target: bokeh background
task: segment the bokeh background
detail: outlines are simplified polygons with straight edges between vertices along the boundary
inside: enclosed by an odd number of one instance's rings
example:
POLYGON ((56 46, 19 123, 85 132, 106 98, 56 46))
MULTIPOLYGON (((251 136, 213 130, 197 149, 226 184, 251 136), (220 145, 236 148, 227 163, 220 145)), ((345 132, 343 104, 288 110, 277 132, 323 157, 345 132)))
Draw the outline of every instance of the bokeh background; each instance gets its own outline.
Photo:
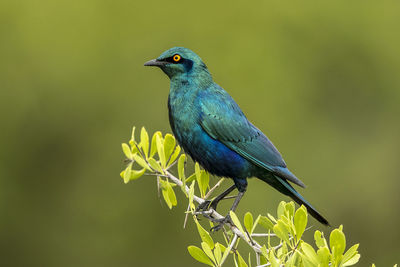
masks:
MULTIPOLYGON (((169 84, 167 77, 159 70, 143 67, 143 63, 173 46, 185 46, 197 52, 207 64, 216 81, 232 95, 252 121, 267 134, 279 149, 293 172, 309 186, 300 192, 336 226, 343 224, 349 245, 359 242, 362 256, 359 266, 367 266, 374 262, 381 266, 389 266, 400 262, 399 228, 400 146, 400 21, 398 1, 274 1, 194 1, 58 0, 1 0, 0 6, 0 255, 2 266, 203 266, 191 258, 186 249, 189 244, 199 244, 199 237, 190 222, 186 230, 182 229, 186 201, 170 211, 157 196, 156 183, 152 176, 124 185, 119 175, 124 166, 120 143, 129 140, 132 126, 146 126, 150 133, 159 130, 170 132, 166 106, 169 84)), ((287 199, 260 181, 252 179, 238 212, 274 213, 279 201, 287 199)), ((315 229, 331 231, 312 220, 315 229)))

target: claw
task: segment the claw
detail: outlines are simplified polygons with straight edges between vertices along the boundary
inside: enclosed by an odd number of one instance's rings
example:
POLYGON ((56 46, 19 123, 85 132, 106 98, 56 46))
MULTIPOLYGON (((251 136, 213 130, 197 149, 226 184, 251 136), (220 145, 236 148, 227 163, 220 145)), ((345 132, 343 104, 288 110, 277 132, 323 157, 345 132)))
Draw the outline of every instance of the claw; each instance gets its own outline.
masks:
POLYGON ((195 212, 204 211, 208 209, 210 205, 211 201, 209 200, 204 201, 203 203, 199 204, 195 211, 195 212))
POLYGON ((218 225, 215 226, 210 229, 210 231, 214 232, 218 231, 223 228, 224 225, 228 223, 229 224, 233 225, 233 223, 229 214, 227 216, 222 219, 218 220, 215 220, 215 222, 218 222, 218 225))
POLYGON ((207 200, 202 203, 198 205, 195 211, 197 213, 196 218, 199 219, 199 216, 200 214, 209 219, 210 217, 209 215, 205 213, 208 209, 211 202, 212 201, 207 200))

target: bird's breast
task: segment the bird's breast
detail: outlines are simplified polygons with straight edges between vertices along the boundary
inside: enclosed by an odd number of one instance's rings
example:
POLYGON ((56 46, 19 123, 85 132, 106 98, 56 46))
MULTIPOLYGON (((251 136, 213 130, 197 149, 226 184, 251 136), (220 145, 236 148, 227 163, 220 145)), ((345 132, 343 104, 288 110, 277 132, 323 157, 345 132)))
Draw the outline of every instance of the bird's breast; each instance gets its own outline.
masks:
POLYGON ((190 129, 192 129, 196 124, 198 120, 199 116, 199 110, 195 108, 195 95, 189 90, 182 90, 178 91, 171 91, 168 99, 168 103, 169 119, 172 130, 174 134, 180 143, 184 139, 190 138, 191 133, 190 129))

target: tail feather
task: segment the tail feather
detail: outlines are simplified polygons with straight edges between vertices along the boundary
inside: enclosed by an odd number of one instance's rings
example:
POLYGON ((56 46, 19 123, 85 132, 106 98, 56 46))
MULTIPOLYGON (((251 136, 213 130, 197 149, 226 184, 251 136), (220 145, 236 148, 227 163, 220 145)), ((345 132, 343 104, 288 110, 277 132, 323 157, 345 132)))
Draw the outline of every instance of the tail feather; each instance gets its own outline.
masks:
POLYGON ((272 177, 261 179, 266 182, 272 186, 280 192, 290 197, 296 202, 300 205, 304 205, 307 209, 308 213, 321 223, 325 225, 329 226, 329 222, 309 203, 285 180, 275 175, 272 177))

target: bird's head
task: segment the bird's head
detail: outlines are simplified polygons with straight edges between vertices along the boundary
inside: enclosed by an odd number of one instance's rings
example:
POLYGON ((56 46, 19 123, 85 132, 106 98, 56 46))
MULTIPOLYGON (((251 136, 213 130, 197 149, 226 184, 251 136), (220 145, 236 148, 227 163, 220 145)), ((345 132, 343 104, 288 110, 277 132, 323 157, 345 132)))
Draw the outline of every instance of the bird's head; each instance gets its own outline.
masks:
POLYGON ((210 75, 206 66, 203 62, 199 56, 189 49, 182 47, 174 47, 164 52, 156 59, 151 60, 145 63, 144 66, 155 66, 160 68, 168 75, 170 79, 178 77, 189 75, 210 75))

